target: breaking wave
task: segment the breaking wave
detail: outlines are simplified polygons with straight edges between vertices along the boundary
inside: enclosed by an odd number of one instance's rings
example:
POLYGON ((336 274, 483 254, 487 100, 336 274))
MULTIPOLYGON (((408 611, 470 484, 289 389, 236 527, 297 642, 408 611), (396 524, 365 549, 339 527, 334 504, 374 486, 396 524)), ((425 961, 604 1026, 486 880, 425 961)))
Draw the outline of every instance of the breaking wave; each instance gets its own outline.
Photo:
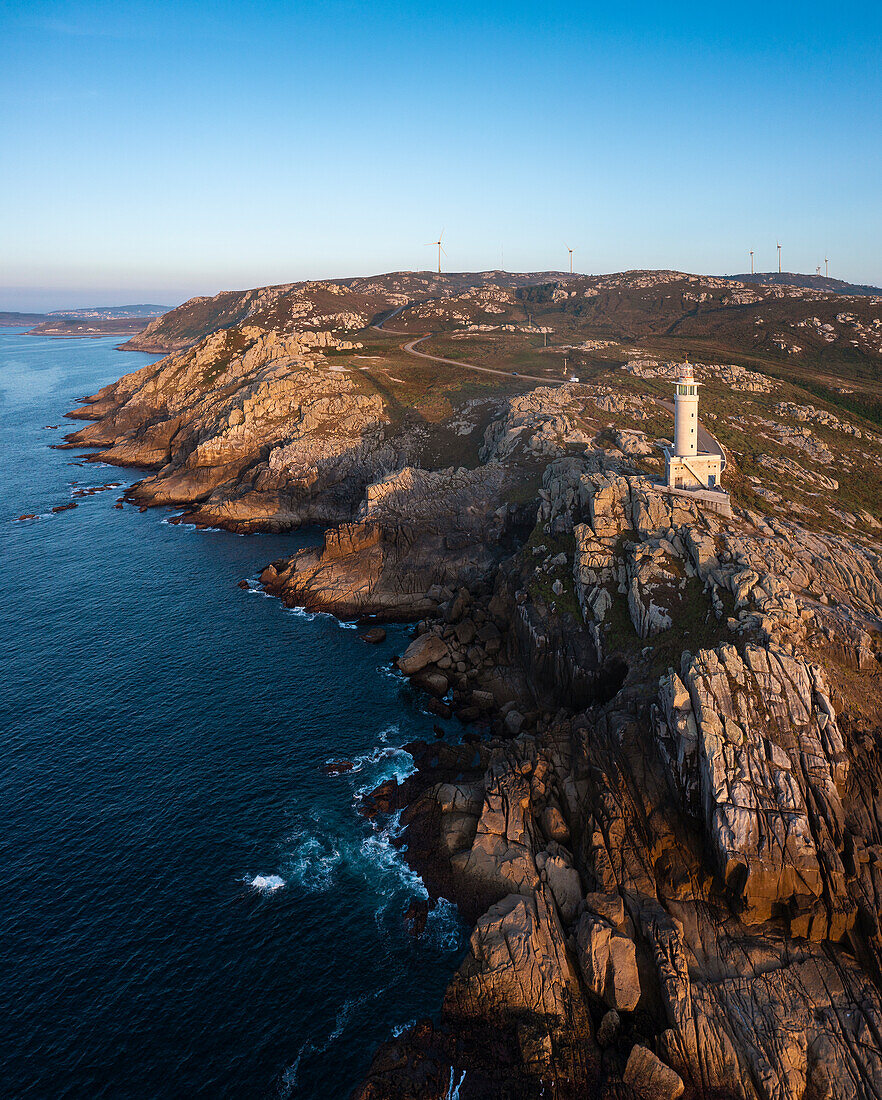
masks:
POLYGON ((267 875, 261 875, 259 874, 252 877, 246 876, 244 881, 259 892, 265 894, 271 894, 287 885, 284 879, 278 875, 273 874, 267 875))

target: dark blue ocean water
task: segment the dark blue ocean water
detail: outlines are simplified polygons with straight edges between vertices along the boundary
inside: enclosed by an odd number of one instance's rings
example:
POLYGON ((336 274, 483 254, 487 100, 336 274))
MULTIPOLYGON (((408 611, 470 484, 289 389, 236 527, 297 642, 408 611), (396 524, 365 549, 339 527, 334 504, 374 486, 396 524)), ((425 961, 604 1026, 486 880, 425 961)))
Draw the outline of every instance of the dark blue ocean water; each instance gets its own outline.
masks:
POLYGON ((371 827, 353 809, 357 790, 408 768, 409 758, 395 747, 416 736, 432 737, 432 721, 387 666, 407 638, 395 627, 386 646, 371 648, 334 620, 286 611, 275 600, 236 587, 270 560, 318 538, 318 533, 241 537, 168 525, 168 513, 113 508, 118 490, 80 499, 77 509, 52 515, 77 487, 136 480, 137 473, 81 463, 78 452, 49 449, 77 424, 61 418, 82 396, 148 361, 147 356, 117 351, 109 340, 51 340, 0 330, 0 746, 0 1094, 10 1097, 263 1097, 344 1098, 358 1081, 375 1047, 396 1027, 436 1009, 463 947, 463 931, 450 907, 433 912, 425 939, 412 941, 400 917, 421 886, 394 852, 382 827, 371 827), (324 775, 323 763, 338 756, 357 760, 359 770, 341 778, 324 775))

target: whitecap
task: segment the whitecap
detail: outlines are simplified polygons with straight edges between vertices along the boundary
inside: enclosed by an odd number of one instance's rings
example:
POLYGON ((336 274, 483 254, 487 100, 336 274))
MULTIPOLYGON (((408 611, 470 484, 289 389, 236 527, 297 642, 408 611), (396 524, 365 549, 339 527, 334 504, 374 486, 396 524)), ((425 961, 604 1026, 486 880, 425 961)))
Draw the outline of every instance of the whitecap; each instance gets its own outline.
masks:
POLYGON ((245 879, 247 884, 262 893, 266 894, 270 894, 282 888, 286 885, 284 878, 274 874, 266 875, 259 874, 249 878, 247 875, 245 879))
POLYGON ((262 584, 258 578, 246 578, 247 587, 245 590, 250 594, 271 599, 275 598, 263 588, 262 584))
POLYGON ((160 525, 170 526, 179 529, 190 531, 198 531, 199 529, 197 525, 191 523, 177 522, 173 522, 173 517, 165 517, 160 520, 160 525))
POLYGON ((416 766, 412 755, 405 749, 392 746, 380 746, 371 752, 354 758, 354 767, 347 775, 367 770, 370 777, 367 782, 354 789, 356 803, 372 792, 379 785, 393 779, 399 784, 416 771, 416 766))
POLYGON ((414 1026, 417 1021, 415 1018, 407 1022, 393 1026, 391 1033, 394 1038, 398 1038, 405 1032, 414 1026))

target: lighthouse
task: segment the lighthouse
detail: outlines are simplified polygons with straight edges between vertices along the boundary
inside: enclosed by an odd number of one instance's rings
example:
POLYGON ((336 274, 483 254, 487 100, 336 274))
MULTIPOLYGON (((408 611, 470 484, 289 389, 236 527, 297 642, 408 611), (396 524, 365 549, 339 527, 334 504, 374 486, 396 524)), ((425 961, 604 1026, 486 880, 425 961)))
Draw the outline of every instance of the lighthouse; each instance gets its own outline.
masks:
POLYGON ((724 459, 720 451, 703 451, 699 449, 698 392, 699 383, 695 377, 692 365, 687 361, 680 365, 675 385, 674 408, 674 441, 672 449, 665 448, 667 486, 676 489, 714 489, 719 485, 724 459))

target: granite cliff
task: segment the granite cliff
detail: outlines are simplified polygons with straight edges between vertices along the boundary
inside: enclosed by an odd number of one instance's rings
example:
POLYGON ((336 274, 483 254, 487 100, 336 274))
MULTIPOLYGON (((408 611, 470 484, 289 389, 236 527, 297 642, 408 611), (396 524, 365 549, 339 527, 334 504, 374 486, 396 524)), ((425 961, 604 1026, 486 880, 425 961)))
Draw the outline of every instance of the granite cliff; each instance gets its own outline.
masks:
POLYGON ((413 621, 413 640, 396 662, 435 714, 461 719, 463 737, 411 745, 415 774, 376 789, 362 807, 367 814, 401 814, 401 847, 434 898, 450 897, 474 925, 469 948, 436 1015, 383 1044, 356 1095, 361 1100, 574 1097, 733 1100, 868 1100, 882 1095, 882 549, 878 476, 882 439, 874 421, 803 386, 808 367, 781 368, 789 356, 744 313, 775 310, 819 346, 815 364, 861 362, 852 382, 872 411, 879 305, 801 288, 753 287, 678 273, 633 273, 569 281, 413 276, 272 288, 224 299, 222 325, 196 301, 144 331, 150 340, 175 338, 173 353, 103 389, 70 415, 91 422, 67 439, 103 461, 151 469, 127 494, 139 506, 175 505, 189 521, 245 532, 324 524, 324 543, 266 565, 261 582, 286 603, 351 617, 413 621), (730 509, 662 488, 660 446, 671 426, 664 400, 676 349, 690 350, 703 384, 704 421, 726 448, 730 509), (397 333, 369 326, 394 310, 401 334, 433 330, 436 355, 496 370, 495 375, 413 358, 397 333), (697 327, 714 340, 702 359, 697 327), (718 363, 721 339, 738 362, 718 363))

